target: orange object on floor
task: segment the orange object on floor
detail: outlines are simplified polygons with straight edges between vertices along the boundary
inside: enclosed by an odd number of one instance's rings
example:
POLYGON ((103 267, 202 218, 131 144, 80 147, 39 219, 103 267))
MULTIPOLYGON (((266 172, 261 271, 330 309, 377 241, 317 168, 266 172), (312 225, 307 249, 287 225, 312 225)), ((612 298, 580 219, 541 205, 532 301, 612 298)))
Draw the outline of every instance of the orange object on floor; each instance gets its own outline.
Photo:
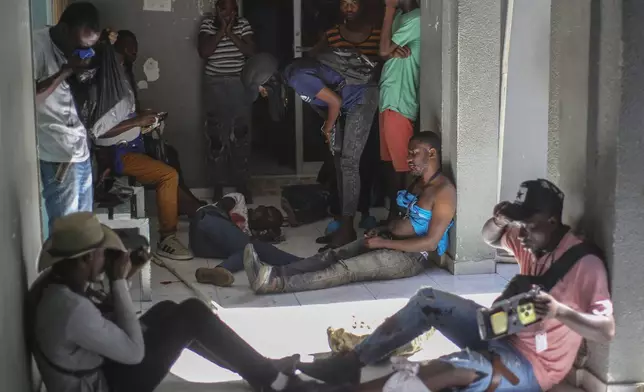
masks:
POLYGON ((414 125, 412 121, 401 114, 392 110, 388 109, 380 113, 380 152, 382 161, 392 162, 396 172, 409 172, 407 160, 408 146, 409 141, 413 135, 414 129, 414 125))
POLYGON ((156 185, 156 199, 158 211, 158 215, 161 235, 168 235, 176 233, 178 222, 178 188, 179 180, 177 171, 168 165, 158 160, 152 158, 144 154, 136 153, 127 153, 122 156, 123 172, 124 175, 135 177, 137 181, 145 185, 156 185))

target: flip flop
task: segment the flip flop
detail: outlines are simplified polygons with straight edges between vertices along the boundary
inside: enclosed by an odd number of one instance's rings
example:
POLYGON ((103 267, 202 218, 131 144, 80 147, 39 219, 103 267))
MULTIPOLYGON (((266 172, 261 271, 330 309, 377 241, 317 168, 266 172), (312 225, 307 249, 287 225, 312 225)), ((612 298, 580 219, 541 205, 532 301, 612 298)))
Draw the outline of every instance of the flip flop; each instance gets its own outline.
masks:
POLYGON ((234 277, 231 272, 226 269, 222 267, 216 267, 214 268, 198 268, 195 273, 195 277, 198 283, 205 284, 210 284, 221 287, 227 287, 231 286, 234 282, 234 277))

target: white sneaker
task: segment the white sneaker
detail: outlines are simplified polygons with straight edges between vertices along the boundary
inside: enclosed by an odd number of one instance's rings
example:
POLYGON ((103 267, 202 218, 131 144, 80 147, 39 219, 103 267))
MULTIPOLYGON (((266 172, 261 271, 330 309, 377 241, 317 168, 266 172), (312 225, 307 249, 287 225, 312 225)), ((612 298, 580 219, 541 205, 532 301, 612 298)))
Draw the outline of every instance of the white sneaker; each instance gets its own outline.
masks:
POLYGON ((181 243, 175 235, 170 235, 162 241, 157 244, 157 248, 156 253, 158 256, 174 260, 190 260, 194 258, 192 252, 185 246, 181 243))

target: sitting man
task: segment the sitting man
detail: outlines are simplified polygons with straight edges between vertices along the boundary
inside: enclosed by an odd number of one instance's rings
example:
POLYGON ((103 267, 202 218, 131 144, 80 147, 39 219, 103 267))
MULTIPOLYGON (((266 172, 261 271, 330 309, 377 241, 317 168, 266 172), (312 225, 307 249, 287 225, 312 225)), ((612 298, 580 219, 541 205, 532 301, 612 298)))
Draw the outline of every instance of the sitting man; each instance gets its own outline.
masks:
MULTIPOLYGON (((131 176, 144 185, 155 185, 158 211, 160 240, 156 252, 159 256, 176 260, 189 260, 194 257, 187 247, 180 242, 176 236, 179 212, 179 176, 176 170, 165 163, 152 158, 146 154, 143 139, 143 134, 150 131, 159 124, 162 119, 158 113, 137 113, 135 94, 127 80, 123 67, 127 57, 119 52, 115 59, 120 63, 116 67, 113 78, 115 84, 119 83, 125 93, 115 106, 106 113, 97 115, 97 120, 89 129, 95 143, 97 159, 100 165, 110 169, 116 175, 131 176)), ((188 214, 192 215, 200 205, 191 202, 193 206, 188 214)), ((104 49, 106 55, 113 49, 107 45, 104 49)))
MULTIPOLYGON (((178 174, 179 184, 178 200, 179 210, 179 215, 193 216, 197 209, 205 204, 193 194, 191 190, 186 183, 180 165, 178 150, 163 140, 158 140, 151 134, 146 134, 144 137, 145 150, 148 155, 167 164, 176 170, 178 174)), ((123 64, 125 75, 134 95, 135 99, 136 112, 140 114, 150 113, 150 110, 141 110, 133 69, 138 53, 138 41, 134 33, 128 30, 121 30, 116 33, 117 37, 113 45, 119 59, 123 64)))
POLYGON ((39 269, 45 271, 29 291, 27 307, 29 343, 48 392, 76 391, 99 392, 151 392, 160 384, 184 349, 189 348, 210 361, 238 373, 258 391, 322 391, 332 388, 320 384, 306 383, 292 375, 296 357, 275 361, 260 355, 222 321, 208 306, 196 299, 189 299, 179 304, 169 301, 160 302, 152 307, 138 321, 130 295, 127 282, 132 265, 128 251, 116 233, 100 223, 92 213, 80 212, 55 220, 50 238, 44 245, 39 260, 39 269), (91 283, 99 281, 104 272, 110 280, 113 317, 104 316, 85 291, 91 283))
MULTIPOLYGON (((553 285, 549 293, 541 292, 536 299, 535 310, 540 320, 515 335, 487 342, 480 338, 476 315, 481 306, 467 299, 431 288, 423 288, 410 300, 408 304, 379 327, 352 352, 347 355, 300 366, 302 372, 331 383, 359 382, 360 367, 374 363, 388 356, 392 351, 433 327, 438 330, 463 350, 429 362, 420 369, 420 377, 429 390, 437 391, 446 388, 458 388, 465 391, 518 391, 527 392, 547 390, 562 381, 571 368, 583 339, 604 343, 610 342, 616 332, 605 267, 600 257, 586 253, 553 285)), ((524 182, 515 203, 504 202, 495 207, 493 216, 483 227, 483 238, 489 245, 509 250, 517 258, 522 275, 517 276, 536 280, 560 261, 568 250, 582 241, 561 223, 563 194, 557 187, 545 180, 524 182)), ((360 390, 376 390, 385 380, 379 380, 360 390)))
POLYGON ((387 227, 375 229, 366 234, 366 238, 355 241, 337 250, 329 250, 306 259, 278 267, 280 263, 256 253, 252 244, 247 245, 244 257, 244 264, 252 289, 259 294, 300 291, 322 289, 360 281, 396 279, 417 275, 427 267, 430 253, 443 254, 448 248, 448 231, 452 224, 456 205, 456 189, 450 180, 441 172, 440 139, 435 132, 421 132, 409 141, 408 162, 411 171, 417 178, 408 190, 402 190, 398 193, 397 202, 407 212, 403 218, 391 221, 387 227))
POLYGON ((251 94, 256 98, 258 93, 272 101, 274 97, 282 98, 281 86, 283 82, 290 86, 303 101, 308 103, 326 119, 322 130, 330 147, 334 153, 335 167, 342 207, 342 215, 340 227, 333 234, 328 248, 337 248, 356 240, 357 236, 354 226, 354 217, 358 208, 361 183, 359 169, 361 157, 368 138, 375 112, 378 105, 378 90, 376 84, 349 84, 339 72, 330 67, 310 58, 294 60, 282 73, 278 72, 277 61, 269 54, 259 54, 249 60, 242 74, 242 81, 251 94))

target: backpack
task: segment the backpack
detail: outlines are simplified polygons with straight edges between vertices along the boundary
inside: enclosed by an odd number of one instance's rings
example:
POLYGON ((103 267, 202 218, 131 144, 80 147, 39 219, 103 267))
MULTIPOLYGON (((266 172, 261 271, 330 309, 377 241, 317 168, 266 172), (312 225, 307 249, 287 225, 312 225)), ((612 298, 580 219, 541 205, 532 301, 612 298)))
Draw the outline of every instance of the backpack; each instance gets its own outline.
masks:
POLYGON ((316 60, 322 64, 331 68, 342 76, 345 80, 346 85, 360 85, 375 82, 376 69, 376 65, 372 62, 364 55, 354 48, 329 48, 318 53, 314 56, 316 60))
POLYGON ((303 184, 301 185, 292 185, 282 187, 281 206, 287 216, 287 221, 291 227, 296 227, 301 225, 315 222, 324 219, 328 216, 328 204, 329 192, 321 184, 303 184))

